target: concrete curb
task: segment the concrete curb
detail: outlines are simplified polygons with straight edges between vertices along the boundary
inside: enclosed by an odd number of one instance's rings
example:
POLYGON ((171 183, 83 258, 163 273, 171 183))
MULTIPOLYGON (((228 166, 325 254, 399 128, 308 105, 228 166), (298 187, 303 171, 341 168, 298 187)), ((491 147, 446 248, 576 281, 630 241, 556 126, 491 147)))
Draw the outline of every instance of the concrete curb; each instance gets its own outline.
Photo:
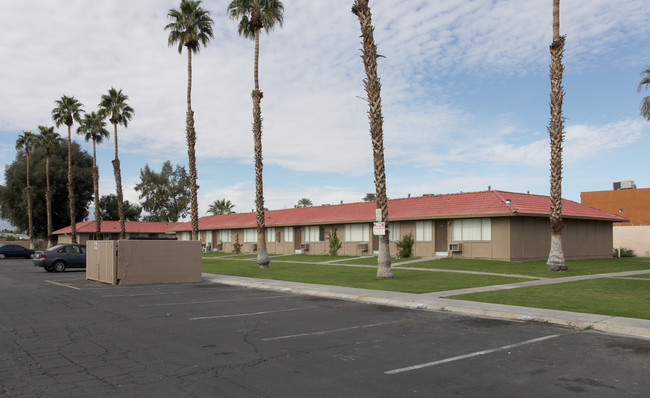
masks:
POLYGON ((447 312, 462 315, 515 321, 526 322, 539 322, 576 329, 591 330, 637 338, 650 339, 650 320, 639 319, 580 313, 496 304, 457 300, 434 297, 421 297, 423 295, 323 285, 229 276, 203 273, 203 279, 211 282, 242 287, 276 291, 334 299, 420 310, 447 312))

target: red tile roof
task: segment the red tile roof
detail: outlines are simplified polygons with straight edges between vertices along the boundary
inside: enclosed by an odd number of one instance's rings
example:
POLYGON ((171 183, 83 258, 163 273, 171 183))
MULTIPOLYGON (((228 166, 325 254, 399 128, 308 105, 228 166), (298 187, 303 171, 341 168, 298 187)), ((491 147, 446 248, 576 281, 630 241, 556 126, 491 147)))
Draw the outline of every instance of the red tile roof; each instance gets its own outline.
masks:
MULTIPOLYGON (((125 229, 127 233, 156 233, 160 234, 170 232, 184 223, 147 222, 143 222, 125 221, 125 229)), ((120 233, 120 225, 119 221, 101 221, 101 233, 120 233)), ((76 223, 76 233, 95 233, 95 220, 76 223)), ((71 233, 71 226, 66 227, 53 232, 53 234, 62 234, 71 233)))
MULTIPOLYGON (((490 190, 486 191, 439 195, 430 195, 410 198, 394 199, 388 201, 389 220, 393 221, 450 218, 482 217, 493 216, 549 216, 549 196, 490 190), (510 206, 505 202, 510 199, 510 206)), ((317 206, 265 211, 266 226, 309 225, 364 222, 371 222, 375 220, 375 202, 359 202, 346 204, 317 206)), ((247 228, 256 227, 256 214, 252 212, 215 216, 207 216, 199 219, 199 230, 247 228)), ((563 217, 612 221, 626 221, 624 217, 572 201, 563 199, 563 217)), ((191 231, 191 223, 183 223, 176 227, 176 231, 191 231)))

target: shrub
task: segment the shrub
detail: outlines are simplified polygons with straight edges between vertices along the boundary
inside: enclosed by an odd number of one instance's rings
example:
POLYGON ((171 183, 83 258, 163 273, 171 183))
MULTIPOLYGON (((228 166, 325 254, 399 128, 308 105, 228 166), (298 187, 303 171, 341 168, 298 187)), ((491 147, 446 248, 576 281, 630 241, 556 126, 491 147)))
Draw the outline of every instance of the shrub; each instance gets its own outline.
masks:
POLYGON ((337 255, 338 251, 342 246, 342 244, 339 239, 337 235, 337 230, 338 229, 334 228, 333 232, 329 232, 327 233, 327 237, 329 244, 329 254, 333 256, 337 255))
POLYGON ((614 248, 613 253, 613 257, 633 257, 637 257, 632 249, 624 248, 614 248), (620 251, 620 256, 619 255, 619 249, 620 251))
POLYGON ((411 257, 413 253, 414 240, 413 236, 410 232, 409 234, 402 237, 402 239, 396 242, 396 246, 398 250, 397 256, 403 258, 411 257))
POLYGON ((240 254, 241 252, 242 245, 239 241, 239 239, 238 234, 235 234, 235 241, 233 244, 233 253, 240 254))

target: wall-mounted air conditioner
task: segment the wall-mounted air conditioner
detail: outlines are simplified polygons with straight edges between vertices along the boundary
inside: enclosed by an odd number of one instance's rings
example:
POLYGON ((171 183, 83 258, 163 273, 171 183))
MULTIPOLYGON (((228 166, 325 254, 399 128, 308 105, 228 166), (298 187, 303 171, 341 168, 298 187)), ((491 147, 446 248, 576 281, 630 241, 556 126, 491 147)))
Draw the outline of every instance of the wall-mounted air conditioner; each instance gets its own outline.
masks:
POLYGON ((300 245, 300 249, 303 250, 308 251, 309 249, 309 244, 307 243, 301 243, 300 245))
POLYGON ((453 243, 449 244, 449 251, 454 252, 462 252, 462 243, 453 243))
POLYGON ((368 244, 358 244, 358 250, 362 252, 364 252, 368 251, 368 244))

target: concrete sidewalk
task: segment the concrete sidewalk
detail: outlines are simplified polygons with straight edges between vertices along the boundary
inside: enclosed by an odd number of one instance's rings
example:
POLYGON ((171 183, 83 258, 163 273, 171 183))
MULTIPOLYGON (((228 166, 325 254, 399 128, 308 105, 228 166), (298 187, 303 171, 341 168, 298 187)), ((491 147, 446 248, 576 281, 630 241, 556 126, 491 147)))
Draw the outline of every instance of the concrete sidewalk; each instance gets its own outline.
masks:
POLYGON ((283 281, 211 274, 203 273, 204 280, 228 285, 285 292, 366 303, 432 311, 444 311, 464 315, 520 321, 530 321, 541 322, 580 329, 588 329, 641 338, 650 339, 650 320, 608 316, 496 304, 447 299, 441 297, 459 294, 492 290, 509 289, 540 284, 561 283, 577 280, 607 277, 617 277, 646 272, 634 271, 612 274, 589 275, 567 278, 543 279, 512 284, 421 294, 404 293, 283 281))

